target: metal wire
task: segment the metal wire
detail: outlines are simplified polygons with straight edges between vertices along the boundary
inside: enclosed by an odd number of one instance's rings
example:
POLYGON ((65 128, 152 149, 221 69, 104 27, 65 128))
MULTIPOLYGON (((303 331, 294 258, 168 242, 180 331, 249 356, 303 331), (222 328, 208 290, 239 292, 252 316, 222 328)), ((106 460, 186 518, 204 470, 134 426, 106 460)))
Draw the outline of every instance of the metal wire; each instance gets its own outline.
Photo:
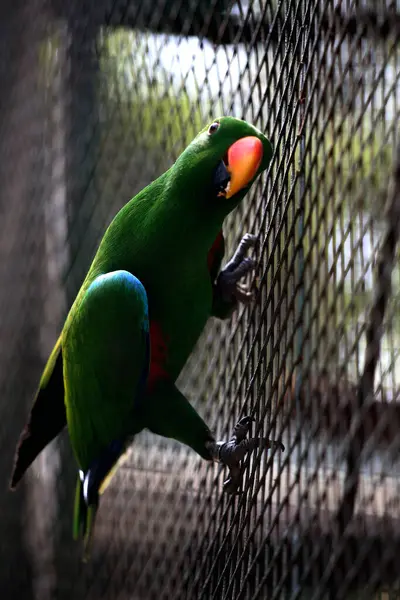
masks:
POLYGON ((248 600, 282 598, 399 598, 400 353, 400 276, 396 232, 398 193, 394 180, 400 111, 399 7, 386 1, 288 0, 109 0, 76 2, 4 0, 0 9, 0 385, 1 396, 0 595, 4 599, 248 600), (203 125, 222 113, 246 119, 265 131, 275 146, 272 164, 240 207, 224 223, 228 260, 245 231, 257 234, 257 298, 252 306, 239 309, 230 322, 210 320, 179 379, 179 386, 219 436, 225 439, 243 414, 254 416, 253 434, 282 440, 287 449, 284 454, 258 451, 246 458, 242 494, 234 498, 223 494, 224 469, 205 463, 186 447, 146 432, 137 436, 127 459, 102 498, 92 562, 83 565, 79 546, 71 540, 71 519, 76 470, 66 433, 49 446, 35 462, 17 493, 7 491, 15 445, 31 404, 39 376, 106 226, 121 206, 168 167, 203 125), (384 303, 380 285, 382 272, 387 276, 384 303), (384 261, 379 249, 391 247, 384 261))

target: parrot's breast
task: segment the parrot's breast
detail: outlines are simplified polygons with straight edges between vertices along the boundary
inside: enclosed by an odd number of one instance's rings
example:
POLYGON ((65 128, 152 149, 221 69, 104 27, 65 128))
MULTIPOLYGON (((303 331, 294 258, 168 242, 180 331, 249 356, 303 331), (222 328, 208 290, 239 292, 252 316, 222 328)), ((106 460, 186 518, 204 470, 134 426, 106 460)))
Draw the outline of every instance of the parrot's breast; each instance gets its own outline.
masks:
POLYGON ((164 285, 153 294, 149 294, 150 304, 150 334, 151 360, 148 387, 152 388, 158 379, 165 377, 176 380, 198 340, 210 315, 212 302, 212 289, 210 277, 207 268, 193 269, 189 275, 181 274, 180 278, 174 278, 174 284, 164 285))
POLYGON ((149 372, 147 384, 147 391, 151 393, 153 390, 157 382, 163 379, 168 379, 169 377, 167 370, 168 345, 159 323, 155 321, 150 321, 150 351, 151 355, 149 372))

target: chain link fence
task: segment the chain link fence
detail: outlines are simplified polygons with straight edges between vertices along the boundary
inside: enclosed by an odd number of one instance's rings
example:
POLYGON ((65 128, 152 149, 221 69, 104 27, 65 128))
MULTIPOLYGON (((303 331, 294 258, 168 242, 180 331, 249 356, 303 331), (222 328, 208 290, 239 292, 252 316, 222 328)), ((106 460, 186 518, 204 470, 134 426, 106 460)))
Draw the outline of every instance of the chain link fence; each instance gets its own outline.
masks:
POLYGON ((0 9, 0 384, 1 409, 0 592, 3 599, 246 600, 282 598, 400 598, 399 452, 400 282, 396 248, 400 195, 395 167, 400 109, 399 34, 400 6, 383 0, 375 4, 321 0, 102 0, 65 3, 57 0, 3 0, 0 9), (145 432, 137 437, 124 464, 102 498, 92 560, 82 565, 80 546, 72 541, 71 527, 76 468, 65 432, 38 457, 16 493, 7 491, 16 442, 27 415, 43 367, 105 229, 119 208, 169 166, 202 126, 223 113, 246 119, 267 133, 275 148, 272 164, 243 203, 225 222, 228 257, 246 231, 257 234, 257 297, 253 306, 240 310, 229 323, 210 320, 178 383, 220 438, 226 438, 241 415, 254 415, 253 433, 284 441, 284 454, 253 453, 246 461, 242 495, 230 497, 222 493, 224 470, 204 463, 188 448, 145 432))

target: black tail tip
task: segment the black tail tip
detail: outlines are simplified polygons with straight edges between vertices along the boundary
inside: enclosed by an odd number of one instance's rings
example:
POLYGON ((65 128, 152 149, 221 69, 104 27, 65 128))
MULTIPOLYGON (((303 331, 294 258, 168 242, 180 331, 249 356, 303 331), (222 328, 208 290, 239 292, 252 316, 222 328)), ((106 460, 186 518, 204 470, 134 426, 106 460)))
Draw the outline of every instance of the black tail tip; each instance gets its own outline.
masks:
POLYGON ((18 472, 19 471, 14 469, 11 478, 9 485, 9 491, 16 491, 16 489, 21 479, 22 476, 23 475, 18 472))

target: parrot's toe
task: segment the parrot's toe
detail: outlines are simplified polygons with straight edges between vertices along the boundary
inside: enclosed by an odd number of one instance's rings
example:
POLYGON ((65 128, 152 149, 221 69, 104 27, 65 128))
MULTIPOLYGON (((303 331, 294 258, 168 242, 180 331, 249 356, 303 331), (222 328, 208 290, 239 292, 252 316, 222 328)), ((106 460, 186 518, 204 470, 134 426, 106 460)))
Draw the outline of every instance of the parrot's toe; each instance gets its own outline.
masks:
POLYGON ((235 426, 233 431, 233 435, 237 441, 242 441, 248 434, 251 427, 251 423, 255 421, 254 417, 248 416, 244 416, 246 417, 241 418, 235 426))
POLYGON ((232 295, 241 303, 247 305, 252 303, 255 299, 257 291, 255 289, 251 289, 247 287, 236 285, 233 290, 232 295))
POLYGON ((258 239, 256 235, 248 233, 246 233, 243 237, 241 241, 241 245, 242 245, 244 251, 245 251, 252 247, 256 246, 258 239))
POLYGON ((223 299, 228 302, 235 298, 241 303, 248 304, 253 301, 257 290, 253 286, 249 289, 239 285, 240 281, 256 268, 256 264, 255 260, 244 255, 248 249, 255 246, 257 242, 257 236, 247 233, 242 239, 234 255, 221 271, 217 279, 216 285, 220 292, 223 299))
POLYGON ((236 494, 240 493, 239 488, 241 484, 243 474, 242 470, 241 461, 247 453, 252 451, 258 447, 270 448, 284 451, 285 448, 281 441, 272 441, 266 438, 247 438, 251 425, 254 420, 251 416, 245 416, 235 425, 231 439, 226 442, 209 442, 208 449, 213 459, 226 465, 230 469, 229 477, 224 483, 223 489, 227 493, 232 494, 236 494))

